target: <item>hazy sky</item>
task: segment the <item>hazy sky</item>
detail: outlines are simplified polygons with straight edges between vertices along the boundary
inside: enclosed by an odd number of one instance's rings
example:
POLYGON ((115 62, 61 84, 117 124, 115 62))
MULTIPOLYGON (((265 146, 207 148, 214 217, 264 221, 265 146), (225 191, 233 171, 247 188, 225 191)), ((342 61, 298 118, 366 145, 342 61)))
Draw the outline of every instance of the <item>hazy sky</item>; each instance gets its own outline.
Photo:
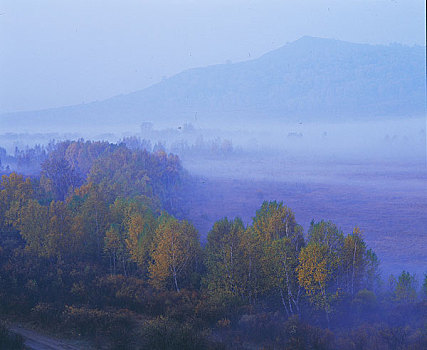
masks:
POLYGON ((113 0, 0 0, 0 112, 37 109, 88 102, 143 88, 190 67, 250 59, 307 35, 365 43, 386 44, 394 42, 411 45, 425 45, 425 4, 423 0, 389 0, 385 1, 363 0, 354 1, 292 0, 271 1, 267 0, 162 0, 113 0))

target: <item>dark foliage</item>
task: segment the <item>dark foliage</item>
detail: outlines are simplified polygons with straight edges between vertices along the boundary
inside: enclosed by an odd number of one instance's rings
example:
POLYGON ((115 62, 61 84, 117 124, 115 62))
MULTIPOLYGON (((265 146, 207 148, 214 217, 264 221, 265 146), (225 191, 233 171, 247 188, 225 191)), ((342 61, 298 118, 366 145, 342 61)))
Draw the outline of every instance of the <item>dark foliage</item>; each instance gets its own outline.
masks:
POLYGON ((24 348, 24 344, 23 340, 21 336, 9 331, 6 325, 2 322, 0 322, 0 350, 23 350, 24 348))

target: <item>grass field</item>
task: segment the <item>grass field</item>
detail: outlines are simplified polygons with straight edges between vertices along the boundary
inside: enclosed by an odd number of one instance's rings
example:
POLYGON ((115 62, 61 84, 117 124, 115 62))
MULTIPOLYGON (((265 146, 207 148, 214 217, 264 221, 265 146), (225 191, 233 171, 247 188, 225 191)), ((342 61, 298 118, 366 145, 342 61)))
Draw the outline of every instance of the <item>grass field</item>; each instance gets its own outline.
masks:
POLYGON ((375 250, 381 261, 381 267, 384 274, 398 273, 405 269, 416 273, 420 278, 427 268, 427 180, 424 164, 335 164, 326 162, 315 166, 281 161, 280 159, 200 159, 184 160, 184 166, 193 174, 199 175, 189 197, 190 217, 204 239, 215 221, 223 217, 240 217, 248 224, 263 200, 275 200, 282 201, 295 211, 297 222, 303 226, 306 232, 311 220, 332 220, 348 234, 357 225, 362 229, 366 242, 375 250))

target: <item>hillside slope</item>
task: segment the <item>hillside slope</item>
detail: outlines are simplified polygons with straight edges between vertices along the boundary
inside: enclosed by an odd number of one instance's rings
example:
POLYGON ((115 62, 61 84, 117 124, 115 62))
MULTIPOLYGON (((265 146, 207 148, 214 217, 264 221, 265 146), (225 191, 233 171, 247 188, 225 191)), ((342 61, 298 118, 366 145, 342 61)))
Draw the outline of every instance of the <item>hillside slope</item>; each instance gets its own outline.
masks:
POLYGON ((150 87, 130 94, 117 96, 104 101, 41 111, 4 114, 0 116, 3 124, 22 125, 35 122, 39 124, 70 126, 77 125, 84 126, 97 125, 101 120, 104 126, 127 123, 137 125, 143 121, 166 122, 172 123, 197 120, 205 124, 220 120, 229 122, 258 121, 269 119, 277 121, 298 121, 303 120, 342 121, 348 119, 363 119, 373 117, 384 117, 420 115, 425 113, 425 48, 418 46, 412 47, 397 45, 388 46, 357 44, 328 39, 304 37, 253 60, 231 64, 224 64, 192 69, 183 72, 150 87))

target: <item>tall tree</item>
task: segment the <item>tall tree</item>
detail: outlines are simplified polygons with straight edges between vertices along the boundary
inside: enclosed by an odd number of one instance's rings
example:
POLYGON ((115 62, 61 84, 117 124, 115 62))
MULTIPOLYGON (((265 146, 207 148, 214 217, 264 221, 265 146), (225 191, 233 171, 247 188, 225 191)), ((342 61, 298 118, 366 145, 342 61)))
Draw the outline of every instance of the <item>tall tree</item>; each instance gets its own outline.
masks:
POLYGON ((110 206, 110 214, 111 224, 115 227, 115 231, 110 231, 110 236, 114 233, 120 235, 120 240, 125 243, 125 247, 127 252, 126 259, 136 263, 142 275, 146 276, 148 272, 148 263, 153 239, 157 223, 155 215, 150 207, 151 201, 146 196, 138 196, 131 198, 118 198, 110 206))
POLYGON ((59 201, 52 201, 49 206, 49 217, 47 237, 47 252, 49 256, 54 256, 61 260, 66 259, 71 259, 77 255, 79 251, 84 245, 72 231, 72 227, 73 219, 72 214, 65 202, 59 201))
POLYGON ((33 198, 34 192, 33 186, 30 179, 13 172, 9 175, 3 175, 0 184, 0 232, 9 231, 19 219, 22 208, 26 205, 29 200, 33 198))
POLYGON ((100 258, 104 247, 104 235, 109 227, 110 213, 106 196, 94 183, 89 183, 75 190, 73 195, 67 199, 69 204, 73 209, 74 213, 73 220, 73 232, 81 239, 85 241, 85 253, 87 258, 100 258))
POLYGON ((270 285, 279 292, 282 303, 288 315, 297 314, 300 312, 300 298, 302 294, 302 289, 298 281, 297 267, 299 262, 298 258, 300 251, 296 251, 295 247, 291 239, 287 237, 283 237, 282 239, 276 240, 269 247, 266 252, 269 263, 270 273, 267 274, 267 278, 270 278, 270 285))
POLYGON ((296 223, 294 214, 291 209, 287 207, 281 202, 271 201, 273 202, 263 202, 261 208, 257 211, 250 229, 256 238, 258 247, 261 251, 260 260, 259 264, 261 268, 262 274, 260 286, 262 291, 265 293, 273 292, 278 294, 288 314, 299 313, 299 296, 301 292, 296 276, 295 269, 298 264, 298 255, 301 249, 304 245, 303 231, 301 226, 296 223))
POLYGON ((415 275, 411 275, 408 271, 403 271, 398 277, 397 282, 395 285, 394 296, 394 300, 400 303, 412 303, 416 301, 417 295, 416 291, 417 289, 417 281, 415 275))
POLYGON ((53 193, 55 199, 60 200, 64 200, 68 194, 72 192, 77 187, 82 184, 83 180, 76 171, 70 164, 67 159, 63 158, 57 158, 50 156, 42 165, 42 176, 46 179, 45 183, 47 188, 45 188, 53 193))
POLYGON ((330 320, 329 315, 331 311, 331 295, 329 291, 329 283, 331 280, 333 271, 331 271, 330 256, 327 245, 322 245, 316 242, 310 242, 306 247, 302 249, 299 258, 299 265, 297 269, 298 275, 298 280, 300 284, 305 290, 312 304, 317 308, 325 311, 326 318, 329 326, 330 320))
POLYGON ((365 276, 367 264, 366 249, 366 245, 363 239, 359 228, 355 227, 352 234, 345 236, 344 242, 341 254, 341 259, 342 272, 344 275, 344 283, 346 291, 353 296, 362 288, 363 281, 365 276))
POLYGON ((49 227, 49 217, 48 208, 39 204, 36 200, 29 200, 20 211, 19 218, 14 221, 14 224, 20 232, 26 243, 26 249, 39 256, 49 256, 49 252, 47 238, 49 227))
POLYGON ((270 202, 264 201, 260 209, 256 211, 256 216, 254 217, 252 225, 254 233, 260 238, 262 242, 270 242, 285 237, 289 238, 297 251, 298 251, 303 243, 302 235, 295 220, 295 217, 293 212, 281 202, 272 201, 270 202))
POLYGON ((151 256, 152 260, 149 265, 150 279, 151 284, 157 288, 161 289, 166 288, 172 284, 175 290, 179 292, 184 278, 192 272, 193 262, 197 259, 200 252, 200 245, 197 232, 193 226, 186 221, 180 221, 167 215, 163 215, 157 228, 153 243, 153 248, 151 256))
POLYGON ((340 270, 341 266, 341 258, 344 242, 344 234, 333 222, 321 220, 322 221, 316 223, 312 221, 309 228, 307 238, 307 243, 315 243, 325 248, 328 256, 328 268, 331 272, 333 277, 333 281, 335 284, 335 288, 339 288, 342 283, 343 275, 340 270))
POLYGON ((365 280, 364 284, 366 289, 373 291, 377 291, 381 282, 381 275, 379 265, 380 267, 380 261, 377 256, 375 252, 371 249, 366 249, 366 273, 365 280))
POLYGON ((239 218, 232 220, 225 218, 216 222, 207 237, 207 242, 205 250, 205 264, 207 271, 205 282, 208 291, 214 296, 220 299, 224 299, 236 297, 244 297, 246 292, 245 279, 245 267, 246 263, 245 259, 243 242, 245 238, 245 229, 242 220, 239 218))
POLYGON ((131 258, 138 266, 143 275, 148 274, 148 265, 150 257, 150 254, 156 230, 158 224, 156 219, 149 209, 147 209, 142 212, 138 212, 131 214, 127 222, 127 233, 126 244, 130 254, 131 258))
POLYGON ((322 220, 316 223, 313 221, 311 222, 310 227, 308 231, 308 242, 318 243, 318 244, 326 246, 329 253, 330 254, 338 255, 341 251, 344 243, 344 234, 333 222, 327 221, 322 220))
POLYGON ((127 268, 126 268, 128 257, 128 252, 126 248, 126 238, 123 231, 117 224, 112 224, 106 232, 104 239, 104 252, 109 256, 110 264, 110 271, 114 276, 117 272, 117 265, 120 264, 124 275, 127 276, 127 268))

